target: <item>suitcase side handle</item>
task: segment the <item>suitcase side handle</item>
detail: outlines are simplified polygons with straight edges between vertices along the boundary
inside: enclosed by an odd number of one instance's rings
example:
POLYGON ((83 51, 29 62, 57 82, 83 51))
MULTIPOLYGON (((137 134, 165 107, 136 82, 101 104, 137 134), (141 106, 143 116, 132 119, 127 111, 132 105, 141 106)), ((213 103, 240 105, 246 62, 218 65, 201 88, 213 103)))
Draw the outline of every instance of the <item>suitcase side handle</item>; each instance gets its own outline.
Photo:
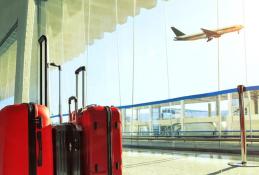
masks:
POLYGON ((76 121, 77 120, 78 106, 78 101, 76 97, 75 96, 71 96, 68 100, 69 106, 69 118, 70 122, 76 121), (74 115, 72 114, 71 109, 71 104, 73 100, 75 104, 75 111, 74 115))
POLYGON ((86 67, 84 66, 79 67, 78 70, 77 68, 75 72, 76 78, 76 96, 78 100, 78 77, 80 72, 82 72, 82 108, 86 107, 85 106, 85 75, 86 67))
POLYGON ((39 152, 38 153, 38 158, 37 162, 38 166, 42 166, 43 153, 42 149, 43 151, 42 144, 42 133, 43 132, 39 131, 37 133, 37 140, 39 152))

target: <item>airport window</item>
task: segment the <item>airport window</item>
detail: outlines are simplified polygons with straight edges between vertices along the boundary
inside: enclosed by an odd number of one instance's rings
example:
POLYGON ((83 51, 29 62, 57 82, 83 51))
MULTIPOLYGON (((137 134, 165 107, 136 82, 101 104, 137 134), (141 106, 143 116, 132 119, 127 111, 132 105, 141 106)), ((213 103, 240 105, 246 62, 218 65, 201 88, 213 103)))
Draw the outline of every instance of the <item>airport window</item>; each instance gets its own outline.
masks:
MULTIPOLYGON (((1 0, 0 8, 0 109, 7 105, 28 102, 39 103, 41 90, 45 84, 40 86, 40 64, 49 67, 46 79, 48 83, 48 94, 43 94, 49 97, 48 108, 53 126, 59 125, 60 112, 64 123, 76 123, 70 121, 68 98, 76 95, 80 112, 96 106, 113 106, 119 109, 122 118, 123 174, 127 175, 158 174, 164 175, 183 174, 233 174, 252 175, 259 169, 252 167, 234 168, 227 163, 237 161, 244 167, 245 162, 259 164, 259 100, 259 54, 258 49, 259 31, 258 12, 259 0, 141 0, 30 0, 25 2, 12 0, 1 0), (39 63, 40 48, 38 40, 41 35, 47 36, 47 61, 61 66, 61 72, 48 64, 39 63), (75 70, 80 66, 86 66, 85 74, 80 73, 76 79, 75 70), (245 85, 244 93, 240 93, 237 85, 245 85), (16 21, 7 31, 4 26, 9 25, 10 21, 16 21), (59 96, 59 79, 61 84, 61 96, 59 96), (78 80, 78 89, 76 89, 76 80, 78 80)), ((96 164, 93 171, 97 172, 103 168, 96 164)), ((111 125, 113 129, 118 129, 119 122, 111 125)), ((93 123, 92 128, 99 129, 99 123, 93 123)), ((0 175, 1 173, 1 155, 2 147, 0 142, 0 175)), ((115 169, 120 168, 120 163, 116 162, 115 169)), ((0 138, 4 138, 2 132, 0 127, 0 138)), ((111 126, 107 122, 105 127, 111 126)))

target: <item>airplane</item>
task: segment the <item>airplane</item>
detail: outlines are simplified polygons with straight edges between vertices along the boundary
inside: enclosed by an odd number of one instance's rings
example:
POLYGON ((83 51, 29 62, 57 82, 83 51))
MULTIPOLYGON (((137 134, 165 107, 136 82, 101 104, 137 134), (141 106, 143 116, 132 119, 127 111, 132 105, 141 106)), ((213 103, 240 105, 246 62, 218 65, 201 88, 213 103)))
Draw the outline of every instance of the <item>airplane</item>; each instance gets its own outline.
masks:
POLYGON ((182 32, 174 27, 171 27, 171 28, 175 34, 176 35, 174 39, 176 41, 189 41, 194 40, 203 39, 207 38, 207 42, 211 41, 214 38, 218 38, 222 36, 220 35, 224 35, 223 34, 237 31, 239 34, 239 31, 245 26, 239 25, 234 25, 232 26, 223 28, 214 30, 210 30, 202 28, 201 27, 202 33, 187 35, 182 32))

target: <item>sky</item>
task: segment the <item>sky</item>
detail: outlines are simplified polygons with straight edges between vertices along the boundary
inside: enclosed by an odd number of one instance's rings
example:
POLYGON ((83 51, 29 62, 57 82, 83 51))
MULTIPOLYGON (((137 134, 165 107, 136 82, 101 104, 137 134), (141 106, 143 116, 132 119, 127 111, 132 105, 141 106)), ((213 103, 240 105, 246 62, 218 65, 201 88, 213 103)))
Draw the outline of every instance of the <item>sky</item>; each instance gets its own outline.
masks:
MULTIPOLYGON (((149 9, 141 9, 140 14, 133 18, 129 16, 126 23, 122 25, 118 25, 115 32, 109 33, 105 33, 103 39, 97 40, 76 58, 62 65, 62 87, 63 113, 66 113, 68 107, 67 102, 68 97, 75 94, 75 81, 74 70, 81 65, 87 65, 87 104, 114 105, 126 105, 165 99, 232 88, 234 88, 239 84, 243 84, 248 86, 255 85, 259 85, 259 81, 258 76, 259 54, 256 46, 259 39, 259 23, 257 19, 259 12, 257 8, 259 4, 258 0, 218 0, 218 13, 217 11, 217 0, 172 0, 166 1, 162 0, 158 0, 155 8, 149 9), (239 34, 236 32, 224 35, 218 39, 214 39, 206 43, 206 39, 194 41, 173 41, 174 35, 170 28, 173 26, 187 34, 191 34, 201 32, 200 28, 214 29, 238 24, 244 25, 244 29, 241 30, 239 34)), ((50 89, 51 105, 53 114, 57 114, 58 106, 57 71, 53 70, 50 74, 50 89)))
MULTIPOLYGON (((115 32, 111 33, 105 33, 103 38, 94 42, 86 51, 72 61, 68 62, 63 65, 63 77, 67 78, 62 80, 63 93, 62 97, 64 101, 70 96, 75 94, 75 79, 73 72, 79 65, 87 65, 87 104, 114 105, 126 105, 177 97, 226 89, 233 88, 239 84, 252 85, 259 85, 257 76, 259 72, 256 65, 258 65, 256 42, 259 38, 258 26, 256 19, 258 13, 256 7, 259 3, 255 0, 246 1, 243 7, 243 0, 218 0, 218 15, 217 12, 217 1, 197 0, 183 0, 164 1, 160 0, 155 8, 146 10, 142 9, 139 15, 133 18, 129 17, 126 24, 118 25, 115 32), (202 40, 182 42, 173 41, 174 34, 169 27, 174 26, 185 33, 190 34, 201 32, 200 28, 213 29, 229 26, 240 24, 246 27, 238 34, 238 32, 227 34, 218 39, 214 39, 209 42, 202 40)), ((57 96, 52 93, 51 97, 56 99, 52 100, 53 111, 57 110, 57 96)), ((57 72, 52 72, 50 77, 52 78, 51 82, 56 82, 57 77, 57 72)), ((55 83, 52 83, 50 90, 57 92, 55 83)), ((68 105, 64 105, 65 112, 68 105)))

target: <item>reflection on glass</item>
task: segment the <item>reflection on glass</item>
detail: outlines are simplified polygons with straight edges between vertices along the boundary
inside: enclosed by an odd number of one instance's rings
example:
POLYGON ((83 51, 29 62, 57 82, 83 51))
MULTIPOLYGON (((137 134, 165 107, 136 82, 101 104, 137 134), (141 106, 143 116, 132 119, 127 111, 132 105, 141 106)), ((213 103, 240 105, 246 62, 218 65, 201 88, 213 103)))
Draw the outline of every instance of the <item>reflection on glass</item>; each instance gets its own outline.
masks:
POLYGON ((14 103, 14 91, 15 85, 16 63, 17 43, 16 39, 16 35, 11 35, 12 38, 8 39, 3 43, 2 44, 0 48, 0 97, 0 108, 5 107, 3 106, 9 105, 14 103))

